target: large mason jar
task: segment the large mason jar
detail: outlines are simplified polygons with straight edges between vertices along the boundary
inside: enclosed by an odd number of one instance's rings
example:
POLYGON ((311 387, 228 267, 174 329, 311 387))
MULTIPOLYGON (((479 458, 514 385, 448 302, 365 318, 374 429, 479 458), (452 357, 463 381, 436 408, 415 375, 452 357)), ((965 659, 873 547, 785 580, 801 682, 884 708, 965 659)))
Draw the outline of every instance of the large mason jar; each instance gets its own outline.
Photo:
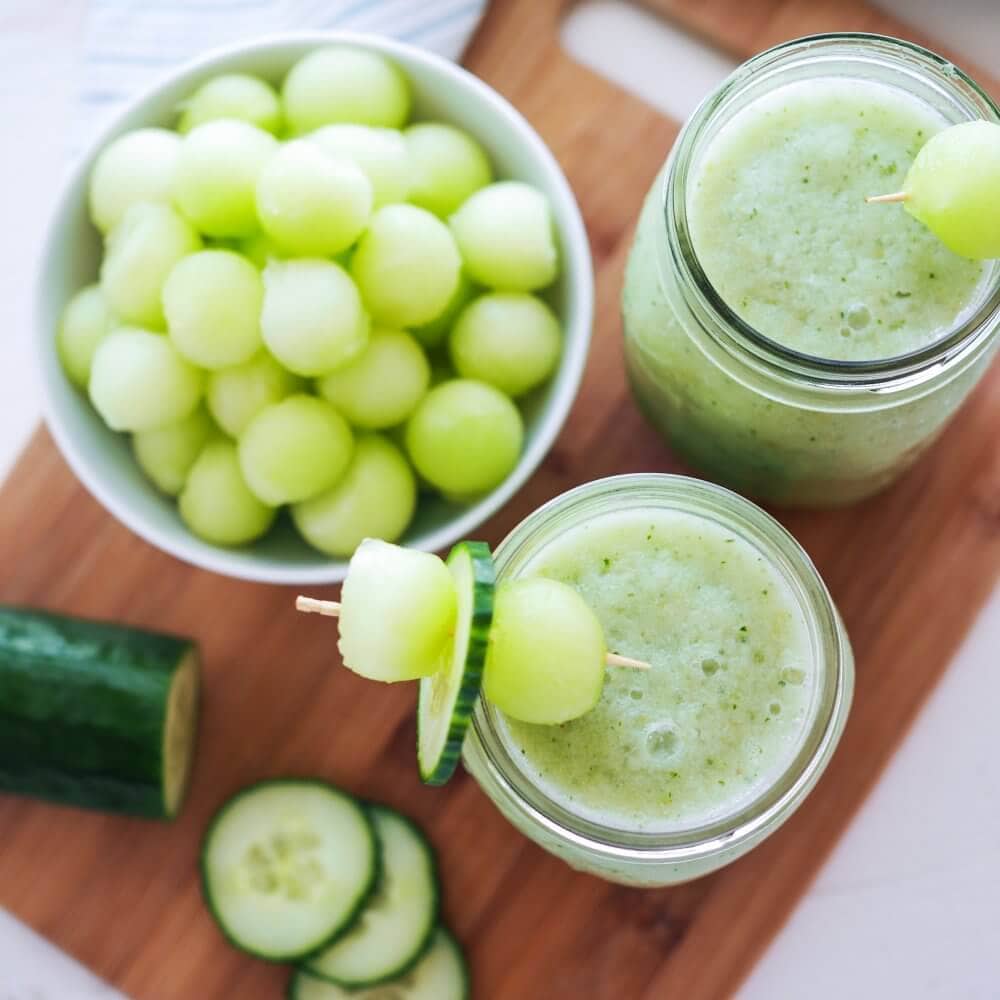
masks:
MULTIPOLYGON (((803 343, 780 342, 746 321, 741 303, 727 302, 706 275, 692 229, 691 206, 706 150, 740 112, 788 85, 811 81, 819 88, 838 80, 877 82, 920 101, 949 124, 975 119, 1000 121, 997 105, 962 71, 943 58, 908 42, 873 35, 837 34, 806 38, 779 46, 751 59, 700 106, 681 133, 644 203, 627 269, 622 300, 627 368, 634 394, 643 412, 679 456, 710 477, 745 494, 788 506, 822 506, 848 504, 881 490, 910 465, 934 439, 983 374, 997 346, 1000 327, 1000 261, 983 262, 979 281, 953 323, 918 349, 887 357, 846 360, 813 355, 803 343)), ((782 284, 796 293, 815 278, 774 248, 772 273, 758 276, 768 295, 780 297, 782 284)), ((864 224, 883 228, 918 225, 897 206, 867 206, 864 224)), ((908 289, 889 290, 888 312, 919 302, 908 289)), ((761 221, 751 208, 736 239, 754 241, 761 221)), ((842 324, 845 338, 871 316, 861 305, 842 324)), ((949 292, 931 266, 915 276, 939 288, 926 299, 949 292)), ((815 310, 822 311, 830 294, 822 283, 839 279, 819 274, 815 310)), ((903 171, 895 163, 885 166, 883 186, 902 184, 903 171)), ((819 148, 816 168, 830 170, 838 151, 819 148)), ((789 193, 788 226, 801 224, 791 207, 808 187, 789 193)), ((770 215, 770 240, 782 225, 780 211, 770 215)), ((803 325, 812 319, 803 308, 803 325)))
MULTIPOLYGON (((636 675, 607 677, 599 706, 567 727, 519 727, 485 699, 480 699, 464 749, 464 765, 503 814, 522 833, 571 866, 615 882, 643 887, 662 886, 690 880, 724 866, 751 849, 785 822, 820 778, 842 734, 851 701, 855 671, 849 640, 828 591, 804 551, 780 524, 756 506, 722 487, 681 476, 638 474, 595 481, 563 494, 530 515, 502 542, 495 555, 499 584, 552 571, 551 553, 586 563, 603 539, 601 524, 639 519, 643 527, 624 584, 623 605, 610 598, 593 602, 610 644, 633 656, 632 642, 642 631, 652 668, 644 678, 646 702, 630 700, 642 695, 636 675), (688 634, 706 631, 712 660, 679 653, 667 629, 658 629, 651 602, 665 602, 668 613, 679 614, 688 596, 704 609, 713 589, 725 598, 725 576, 678 562, 652 589, 636 585, 662 571, 662 550, 642 548, 646 538, 677 517, 703 534, 709 553, 715 538, 726 560, 741 545, 756 569, 782 590, 782 611, 769 622, 752 616, 726 621, 693 615, 688 634), (741 650, 746 674, 774 672, 800 686, 798 708, 781 733, 780 751, 769 768, 737 788, 730 771, 704 772, 703 748, 668 746, 663 722, 684 712, 687 724, 676 726, 678 744, 703 727, 712 745, 752 746, 761 735, 777 737, 778 695, 766 695, 763 712, 746 711, 732 692, 748 685, 733 678, 741 650), (780 671, 745 640, 747 629, 782 630, 781 614, 796 621, 798 668, 780 671), (593 768, 591 794, 580 796, 578 787, 540 771, 548 740, 561 740, 567 771, 578 777, 582 768, 593 768), (690 801, 702 797, 697 809, 684 808, 672 793, 687 768, 696 769, 713 797, 709 809, 696 785, 689 786, 690 801), (615 732, 606 744, 584 732, 575 744, 569 726, 606 726, 615 732), (622 811, 619 790, 634 787, 642 815, 633 821, 622 811), (721 632, 730 632, 736 651, 728 680, 721 632), (608 701, 610 687, 626 683, 624 709, 608 701), (631 769, 640 754, 655 755, 641 775, 631 769), (651 706, 650 719, 630 708, 651 706), (604 744, 615 751, 601 757, 604 744)), ((599 571, 615 552, 601 548, 599 571)), ((667 548, 682 544, 679 536, 665 539, 667 548)))

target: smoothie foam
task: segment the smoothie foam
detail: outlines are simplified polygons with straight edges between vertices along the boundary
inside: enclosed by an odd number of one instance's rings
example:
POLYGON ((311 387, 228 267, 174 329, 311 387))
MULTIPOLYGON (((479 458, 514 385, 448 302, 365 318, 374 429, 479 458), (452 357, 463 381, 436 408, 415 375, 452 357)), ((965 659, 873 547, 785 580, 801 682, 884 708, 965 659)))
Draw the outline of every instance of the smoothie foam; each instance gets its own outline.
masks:
POLYGON ((692 827, 732 813, 769 787, 795 756, 803 737, 814 688, 810 634, 800 607, 787 582, 753 545, 711 519, 680 511, 642 508, 601 514, 567 530, 539 551, 518 575, 550 577, 575 586, 602 621, 611 650, 651 662, 651 671, 609 670, 600 704, 587 715, 561 726, 538 726, 504 720, 512 752, 535 783, 564 808, 602 824, 631 830, 654 831, 692 827))

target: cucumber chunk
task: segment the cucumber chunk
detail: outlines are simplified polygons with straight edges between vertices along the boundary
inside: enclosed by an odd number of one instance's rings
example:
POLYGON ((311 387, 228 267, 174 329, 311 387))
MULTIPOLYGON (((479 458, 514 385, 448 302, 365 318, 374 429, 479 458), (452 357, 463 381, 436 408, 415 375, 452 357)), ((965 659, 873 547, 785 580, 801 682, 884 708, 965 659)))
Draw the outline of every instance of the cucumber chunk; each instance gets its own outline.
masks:
POLYGON ((200 676, 198 650, 190 640, 102 622, 93 622, 30 609, 0 607, 0 791, 33 796, 81 807, 164 819, 175 817, 185 797, 196 743, 200 676))
POLYGON ((382 868, 379 884, 364 910, 349 930, 323 951, 305 961, 303 968, 318 977, 349 988, 375 985, 400 977, 417 962, 427 947, 436 924, 439 905, 439 890, 434 853, 424 835, 409 819, 386 807, 371 805, 370 810, 381 849, 382 868))
POLYGON ((480 689, 493 613, 495 582, 495 569, 489 548, 484 542, 466 541, 454 546, 446 562, 456 584, 458 609, 451 660, 434 675, 421 679, 418 708, 418 761, 421 777, 426 784, 443 785, 453 774, 460 756, 464 739, 480 689))
POLYGON ((260 782, 241 791, 222 806, 206 832, 201 855, 202 885, 206 903, 226 938, 238 949, 271 961, 296 961, 326 946, 356 918, 374 889, 379 869, 378 847, 369 814, 357 801, 335 787, 319 780, 281 779, 260 782))
POLYGON ((294 974, 288 989, 289 1000, 391 1000, 470 1000, 469 976, 465 959, 457 943, 448 931, 440 927, 434 933, 430 946, 417 963, 410 971, 396 980, 367 989, 353 990, 322 980, 301 969, 294 974))

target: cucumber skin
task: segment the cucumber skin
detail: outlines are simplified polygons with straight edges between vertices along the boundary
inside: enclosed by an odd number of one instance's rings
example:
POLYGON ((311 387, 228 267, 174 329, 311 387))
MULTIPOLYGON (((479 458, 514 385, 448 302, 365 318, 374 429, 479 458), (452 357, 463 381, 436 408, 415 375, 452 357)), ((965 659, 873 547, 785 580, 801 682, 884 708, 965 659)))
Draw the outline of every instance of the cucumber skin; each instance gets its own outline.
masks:
POLYGON ((327 948, 350 930, 365 908, 373 895, 382 871, 381 845, 375 834, 368 807, 347 791, 330 782, 315 778, 299 777, 280 777, 260 780, 242 788, 223 802, 210 820, 202 838, 199 859, 200 886, 203 900, 221 934, 233 948, 243 953, 274 964, 287 964, 291 962, 299 962, 327 948), (372 867, 368 883, 362 891, 355 905, 332 935, 318 947, 312 947, 302 954, 283 956, 271 956, 262 954, 248 948, 231 936, 213 901, 205 858, 207 845, 216 826, 222 819, 230 806, 256 790, 271 785, 292 785, 317 786, 328 789, 358 804, 368 820, 373 848, 372 867))
POLYGON ((166 703, 175 669, 197 646, 189 639, 24 608, 0 607, 0 791, 35 797, 74 806, 168 820, 163 797, 163 732, 166 703))
POLYGON ((480 541, 463 541, 454 547, 448 558, 463 547, 468 549, 472 562, 474 591, 468 650, 466 654, 466 667, 451 714, 447 736, 440 757, 431 768, 425 768, 420 761, 420 714, 418 710, 418 765, 423 783, 433 786, 442 786, 452 777, 460 759, 465 735, 481 689, 492 619, 496 577, 492 554, 487 543, 480 541))
MULTIPOLYGON (((299 967, 314 978, 351 990, 370 988, 392 981, 408 973, 423 957, 431 945, 439 920, 441 905, 441 891, 440 870, 436 851, 425 833, 410 817, 390 807, 367 801, 364 805, 370 814, 380 811, 390 812, 408 826, 423 846, 428 859, 434 896, 427 928, 420 944, 412 956, 394 969, 382 976, 369 980, 350 981, 336 979, 311 967, 309 963, 351 930, 354 920, 337 934, 336 938, 300 962, 299 967)), ((384 863, 379 865, 378 877, 371 895, 366 901, 366 905, 377 892, 384 870, 384 863)), ((384 857, 375 826, 380 860, 384 862, 384 857)), ((362 911, 356 914, 356 920, 364 916, 362 911)))
MULTIPOLYGON (((419 957, 423 958, 432 943, 436 931, 440 930, 447 939, 449 945, 458 954, 462 977, 462 1000, 472 1000, 472 986, 470 970, 464 952, 452 934, 441 925, 433 925, 427 946, 419 957)), ((300 1000, 299 985, 304 979, 310 978, 325 981, 311 973, 304 966, 300 966, 293 971, 286 987, 285 994, 286 1000, 300 1000)), ((400 976, 410 971, 408 967, 400 976)))

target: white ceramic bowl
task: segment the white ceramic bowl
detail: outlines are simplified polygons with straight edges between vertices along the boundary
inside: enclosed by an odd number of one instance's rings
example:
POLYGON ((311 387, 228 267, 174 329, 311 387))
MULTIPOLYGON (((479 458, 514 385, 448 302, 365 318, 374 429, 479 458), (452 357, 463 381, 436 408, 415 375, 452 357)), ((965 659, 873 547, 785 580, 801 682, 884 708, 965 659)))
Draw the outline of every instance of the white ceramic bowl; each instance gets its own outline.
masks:
POLYGON ((87 183, 93 161, 101 149, 117 135, 144 125, 173 125, 178 103, 206 79, 221 72, 247 71, 277 83, 297 59, 318 46, 339 41, 376 50, 397 61, 413 83, 416 117, 447 120, 475 135, 491 154, 500 177, 523 179, 544 191, 552 204, 562 261, 561 276, 549 295, 565 330, 564 352, 557 376, 526 401, 526 445, 517 467, 500 486, 471 506, 461 507, 422 497, 417 517, 402 541, 425 550, 441 550, 470 535, 523 485, 551 447, 577 394, 588 352, 593 314, 593 277, 587 237, 576 201, 556 160, 520 113, 485 83, 453 63, 421 49, 380 37, 337 32, 317 32, 278 36, 215 51, 169 75, 127 107, 96 137, 75 167, 59 197, 47 235, 38 281, 36 342, 48 424, 62 452, 78 478, 111 513, 142 538, 184 561, 233 577, 284 584, 329 584, 344 579, 347 564, 313 551, 297 535, 285 514, 268 536, 251 546, 226 550, 195 538, 179 519, 174 501, 160 495, 143 477, 131 454, 128 438, 107 429, 81 393, 73 389, 60 368, 55 349, 55 333, 61 309, 74 291, 97 278, 101 242, 87 214, 87 183))

